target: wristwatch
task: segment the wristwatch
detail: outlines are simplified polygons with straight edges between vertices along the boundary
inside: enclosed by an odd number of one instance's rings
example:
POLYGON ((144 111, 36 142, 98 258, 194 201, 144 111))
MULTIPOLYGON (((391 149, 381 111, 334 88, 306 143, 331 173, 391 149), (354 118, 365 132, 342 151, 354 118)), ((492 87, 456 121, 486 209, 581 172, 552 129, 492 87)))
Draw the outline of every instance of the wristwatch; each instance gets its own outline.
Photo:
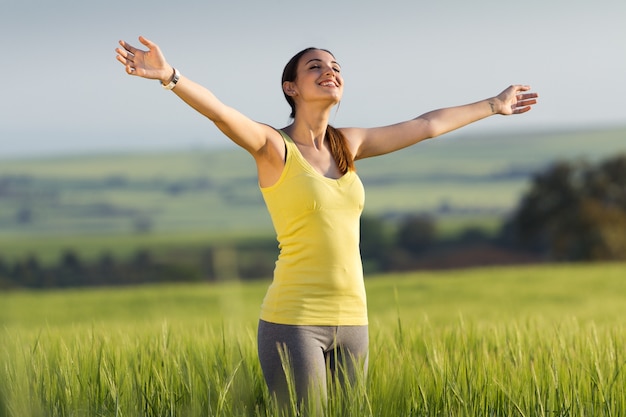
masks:
POLYGON ((171 80, 168 84, 161 84, 164 89, 169 90, 173 90, 180 78, 180 72, 175 68, 173 68, 173 76, 171 80))

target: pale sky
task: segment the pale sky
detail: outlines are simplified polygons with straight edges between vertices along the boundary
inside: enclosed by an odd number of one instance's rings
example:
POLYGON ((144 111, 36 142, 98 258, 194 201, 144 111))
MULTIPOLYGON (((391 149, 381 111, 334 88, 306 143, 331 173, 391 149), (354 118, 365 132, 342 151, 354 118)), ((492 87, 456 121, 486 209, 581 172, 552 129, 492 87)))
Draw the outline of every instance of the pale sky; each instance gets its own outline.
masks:
POLYGON ((224 146, 230 142, 216 128, 155 82, 128 76, 114 57, 118 39, 124 39, 138 46, 137 36, 144 35, 159 44, 170 62, 185 75, 210 88, 221 100, 257 120, 280 128, 288 123, 289 110, 280 89, 280 74, 290 57, 308 45, 330 49, 342 66, 346 86, 343 100, 331 123, 337 126, 375 126, 399 122, 439 107, 463 104, 495 95, 512 83, 530 84, 540 95, 540 103, 526 116, 494 117, 467 128, 470 132, 626 125, 626 0, 530 0, 519 2, 496 0, 449 0, 431 1, 403 0, 299 1, 295 0, 231 1, 113 0, 94 3, 82 0, 4 0, 0 15, 0 45, 3 51, 0 66, 0 159, 5 157, 89 152, 224 146))

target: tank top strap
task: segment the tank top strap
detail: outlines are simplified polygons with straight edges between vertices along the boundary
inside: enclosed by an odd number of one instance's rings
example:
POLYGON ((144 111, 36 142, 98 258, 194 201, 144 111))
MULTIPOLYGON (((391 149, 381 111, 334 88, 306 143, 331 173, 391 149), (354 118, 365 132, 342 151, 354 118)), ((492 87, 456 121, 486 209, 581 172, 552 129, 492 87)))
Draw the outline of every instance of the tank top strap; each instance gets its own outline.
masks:
POLYGON ((288 134, 287 134, 282 130, 278 130, 282 137, 285 144, 286 155, 285 156, 285 161, 286 161, 292 157, 292 155, 296 155, 295 156, 299 155, 299 151, 295 143, 288 134))

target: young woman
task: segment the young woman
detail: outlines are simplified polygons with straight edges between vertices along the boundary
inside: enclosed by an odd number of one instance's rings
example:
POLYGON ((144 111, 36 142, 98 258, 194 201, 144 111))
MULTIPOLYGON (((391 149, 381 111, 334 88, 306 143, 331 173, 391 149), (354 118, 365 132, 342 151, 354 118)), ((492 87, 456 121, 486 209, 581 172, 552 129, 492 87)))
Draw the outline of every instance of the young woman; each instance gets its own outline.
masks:
POLYGON ((159 80, 189 105, 212 121, 225 135, 252 155, 256 163, 260 188, 275 227, 280 249, 273 280, 262 305, 258 331, 258 352, 264 376, 270 390, 285 405, 289 400, 286 372, 294 383, 298 400, 319 406, 325 402, 327 370, 348 383, 367 369, 368 339, 366 299, 359 248, 359 219, 364 203, 363 187, 354 169, 355 160, 386 154, 443 134, 495 114, 508 115, 526 113, 536 102, 537 95, 524 85, 512 85, 496 96, 470 104, 431 111, 411 120, 388 126, 372 128, 335 128, 329 125, 330 110, 341 101, 344 85, 340 65, 329 51, 313 48, 305 49, 293 57, 285 67, 282 79, 283 92, 291 108, 292 123, 280 129, 256 122, 218 100, 210 91, 183 76, 168 63, 157 45, 144 37, 138 37, 147 50, 140 50, 122 40, 116 50, 118 59, 130 75, 159 80), (288 361, 289 367, 283 367, 283 360, 288 361))

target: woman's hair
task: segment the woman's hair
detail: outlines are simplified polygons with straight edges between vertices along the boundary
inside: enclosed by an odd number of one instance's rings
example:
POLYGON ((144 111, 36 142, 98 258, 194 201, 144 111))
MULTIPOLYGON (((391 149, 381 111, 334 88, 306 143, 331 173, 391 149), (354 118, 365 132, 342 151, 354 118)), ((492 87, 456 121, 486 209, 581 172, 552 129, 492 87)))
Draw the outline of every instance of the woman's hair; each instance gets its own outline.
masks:
MULTIPOLYGON (((344 174, 350 171, 355 171, 354 159, 348 147, 346 139, 342 132, 328 124, 326 131, 325 138, 329 144, 331 152, 340 172, 344 174)), ((321 50, 333 55, 329 50, 310 47, 299 52, 291 58, 283 70, 281 86, 286 82, 296 81, 298 64, 303 55, 312 50, 321 50)), ((291 109, 290 118, 295 118, 296 112, 296 107, 294 99, 283 90, 284 95, 291 109)))

